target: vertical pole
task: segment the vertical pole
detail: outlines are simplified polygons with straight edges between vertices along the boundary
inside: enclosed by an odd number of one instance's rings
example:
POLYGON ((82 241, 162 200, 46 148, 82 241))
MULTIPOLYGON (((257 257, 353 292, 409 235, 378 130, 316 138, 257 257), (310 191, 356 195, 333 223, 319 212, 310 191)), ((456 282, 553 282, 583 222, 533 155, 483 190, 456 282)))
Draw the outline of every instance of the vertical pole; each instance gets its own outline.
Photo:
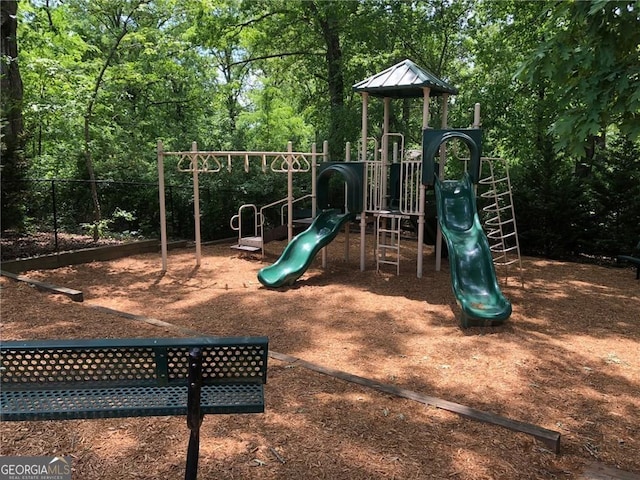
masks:
POLYGON ((366 161, 367 146, 368 126, 368 93, 363 91, 362 96, 362 122, 361 145, 361 150, 360 157, 361 161, 366 161))
MULTIPOLYGON (((481 125, 480 112, 480 103, 475 103, 474 108, 474 112, 473 129, 480 129, 481 125)), ((477 175, 481 175, 482 167, 482 158, 479 159, 480 163, 478 167, 479 170, 477 175)), ((477 196, 478 183, 474 184, 474 192, 477 196)), ((493 178, 493 171, 492 176, 493 178)))
POLYGON ((473 128, 475 129, 479 129, 481 125, 480 116, 480 110, 481 106, 480 103, 475 103, 474 110, 474 115, 473 128))
POLYGON ((54 248, 56 253, 59 253, 58 242, 58 232, 57 209, 56 193, 55 182, 55 178, 51 182, 51 190, 52 210, 53 218, 54 240, 54 248))
MULTIPOLYGON (((323 162, 327 162, 329 157, 328 142, 329 141, 325 140, 323 142, 323 162)), ((321 249, 322 267, 322 268, 326 268, 327 264, 327 249, 328 248, 324 247, 321 249)))
POLYGON ((166 272, 167 268, 167 240, 166 217, 164 169, 164 163, 163 142, 159 139, 157 143, 158 173, 158 184, 159 198, 160 220, 161 242, 162 266, 162 272, 166 272))
POLYGON ((368 114, 368 93, 364 92, 362 94, 362 127, 361 150, 360 160, 364 162, 363 169, 363 180, 362 184, 363 206, 360 218, 360 270, 365 271, 366 235, 366 217, 367 195, 367 169, 366 162, 367 158, 368 114))
POLYGON ((430 87, 423 87, 423 122, 422 120, 423 129, 429 128, 429 118, 430 114, 429 110, 430 104, 429 106, 430 100, 430 87))
MULTIPOLYGON (((436 260, 435 271, 441 271, 442 253, 442 233, 439 222, 438 220, 436 239, 436 260)), ((444 179, 446 163, 446 142, 440 145, 439 159, 440 158, 439 172, 438 174, 440 179, 444 179)), ((448 94, 444 93, 442 96, 442 107, 441 128, 446 130, 448 122, 448 94)))
POLYGON ((311 152, 312 154, 312 162, 311 181, 312 203, 312 219, 315 219, 316 215, 317 207, 316 203, 317 199, 317 192, 316 188, 317 176, 317 148, 316 143, 313 143, 311 152))
POLYGON ((288 242, 291 242, 293 235, 293 156, 292 154, 293 150, 291 141, 289 141, 287 145, 287 152, 289 153, 287 159, 287 176, 288 194, 287 198, 288 218, 287 226, 288 230, 288 242))
MULTIPOLYGON (((380 174, 375 186, 375 190, 378 202, 375 207, 378 214, 378 220, 375 224, 374 254, 378 259, 378 246, 380 241, 386 244, 387 234, 384 232, 381 239, 379 230, 380 224, 380 211, 388 209, 387 200, 387 173, 389 158, 389 133, 390 107, 391 97, 384 97, 383 102, 383 131, 382 142, 381 163, 379 171, 380 174)), ((386 249, 382 249, 382 260, 386 259, 386 249)))
MULTIPOLYGON (((349 244, 350 222, 346 222, 344 227, 345 239, 345 245, 344 258, 345 262, 349 262, 349 244)), ((346 155, 345 161, 350 163, 351 159, 351 143, 346 141, 346 147, 345 151, 346 155)), ((348 208, 348 203, 347 199, 349 198, 348 186, 346 181, 344 186, 345 196, 345 214, 349 213, 348 208)))
MULTIPOLYGON (((418 223, 417 258, 417 277, 422 279, 423 267, 423 256, 425 213, 425 205, 426 189, 425 185, 421 182, 419 187, 418 210, 418 223)), ((422 129, 425 130, 429 128, 429 116, 430 88, 425 86, 423 89, 423 118, 422 129)), ((424 162, 428 160, 424 158, 422 167, 424 170, 424 162)))
POLYGON ((380 208, 384 210, 388 208, 387 201, 387 171, 389 159, 389 136, 390 106, 391 98, 385 96, 384 101, 384 109, 382 149, 382 158, 381 156, 382 165, 380 183, 381 184, 376 186, 380 193, 380 208))
MULTIPOLYGON (((194 202, 194 216, 195 236, 196 258, 196 266, 200 267, 201 259, 201 242, 200 219, 200 210, 199 187, 199 179, 198 175, 199 163, 197 156, 197 154, 193 153, 191 159, 191 165, 193 176, 194 202)), ((193 141, 191 151, 196 153, 198 150, 197 143, 193 141)))
POLYGON ((203 377, 202 372, 202 350, 199 348, 193 348, 189 353, 188 376, 187 407, 187 425, 190 431, 185 472, 185 480, 196 480, 198 467, 200 436, 200 429, 203 418, 201 411, 201 402, 203 377))

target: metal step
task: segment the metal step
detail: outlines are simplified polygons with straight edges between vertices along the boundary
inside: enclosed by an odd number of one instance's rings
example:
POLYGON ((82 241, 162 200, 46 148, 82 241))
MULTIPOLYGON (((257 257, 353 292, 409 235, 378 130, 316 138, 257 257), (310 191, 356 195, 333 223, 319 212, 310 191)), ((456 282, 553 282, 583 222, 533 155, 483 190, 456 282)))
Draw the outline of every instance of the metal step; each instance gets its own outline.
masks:
POLYGON ((256 252, 261 250, 261 247, 257 247, 245 245, 235 244, 237 245, 233 245, 229 248, 233 249, 250 252, 256 252))
POLYGON ((238 240, 238 245, 251 247, 255 247, 259 249, 261 249, 263 245, 263 241, 262 237, 258 236, 255 236, 251 237, 243 237, 238 240))

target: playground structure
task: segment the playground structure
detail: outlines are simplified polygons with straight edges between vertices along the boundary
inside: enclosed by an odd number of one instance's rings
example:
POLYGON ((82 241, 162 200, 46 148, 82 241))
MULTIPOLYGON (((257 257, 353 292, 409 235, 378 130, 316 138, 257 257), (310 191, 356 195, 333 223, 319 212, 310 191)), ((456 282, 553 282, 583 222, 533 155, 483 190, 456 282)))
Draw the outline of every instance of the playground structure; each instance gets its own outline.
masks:
MULTIPOLYGON (((335 237, 340 226, 359 215, 360 221, 360 264, 363 272, 366 264, 366 227, 369 216, 375 219, 375 252, 377 269, 386 264, 394 265, 399 274, 400 256, 401 224, 404 219, 417 217, 418 242, 417 277, 422 275, 426 196, 427 187, 435 188, 438 224, 436 236, 436 271, 441 267, 443 233, 447 243, 453 292, 462 311, 461 322, 462 327, 500 324, 511 315, 511 305, 501 292, 497 281, 494 263, 494 252, 505 256, 508 249, 490 245, 480 223, 475 197, 481 170, 481 153, 480 106, 475 105, 473 129, 449 129, 447 124, 448 96, 458 91, 410 61, 406 60, 353 86, 362 96, 362 132, 358 162, 333 162, 321 166, 317 188, 317 208, 322 211, 308 230, 289 244, 277 262, 261 270, 257 278, 267 287, 290 285, 304 272, 317 252, 335 237), (391 99, 423 98, 423 131, 421 151, 405 152, 404 135, 390 131, 390 109, 391 99), (455 140, 467 145, 469 156, 462 181, 445 179, 447 157, 446 144, 455 140), (368 96, 382 97, 384 104, 381 144, 368 137, 368 96), (343 178, 346 192, 344 210, 335 210, 328 197, 328 177, 336 173, 343 178), (442 97, 441 129, 435 130, 429 127, 429 109, 431 97, 442 97)), ((504 245, 502 213, 504 202, 496 199, 491 211, 492 232, 504 245)))
MULTIPOLYGON (((417 225, 417 277, 422 278, 427 189, 434 190, 438 222, 435 237, 435 269, 440 271, 443 252, 443 233, 448 247, 453 291, 462 311, 461 326, 500 324, 511 315, 511 306, 498 287, 493 257, 511 252, 504 246, 502 213, 504 200, 500 197, 489 211, 494 243, 490 245, 480 223, 475 198, 481 171, 482 132, 480 128, 480 105, 476 103, 472 129, 448 129, 448 100, 457 90, 409 60, 405 60, 353 86, 362 97, 362 131, 357 161, 338 162, 327 161, 325 144, 320 165, 314 147, 309 154, 293 151, 290 143, 287 152, 198 152, 195 143, 190 152, 162 152, 162 144, 158 146, 159 176, 163 178, 162 163, 164 155, 180 156, 179 169, 193 173, 195 197, 198 173, 220 171, 223 158, 230 169, 233 157, 243 157, 246 170, 250 157, 261 157, 263 170, 267 168, 267 158, 273 155, 272 170, 289 173, 289 189, 287 198, 289 243, 278 260, 260 271, 257 277, 263 285, 274 288, 293 284, 308 268, 316 254, 334 239, 342 226, 360 218, 360 267, 363 272, 366 266, 366 228, 371 220, 375 226, 375 258, 378 271, 384 265, 394 265, 399 275, 401 227, 403 220, 414 219, 417 225), (422 149, 405 150, 405 138, 403 134, 390 131, 391 100, 422 97, 422 149), (294 172, 311 170, 312 174, 312 223, 306 231, 293 238, 293 202, 291 179, 294 172), (469 152, 463 180, 446 180, 447 143, 453 141, 464 144, 469 152), (368 107, 370 97, 382 98, 384 107, 381 140, 371 139, 368 134, 368 107), (329 180, 336 175, 345 183, 343 205, 336 205, 329 191, 329 180), (430 128, 430 101, 441 97, 441 129, 430 128)), ((259 236, 244 243, 240 232, 237 248, 263 249, 264 239, 259 236)), ((262 211, 251 205, 256 219, 255 231, 262 232, 262 211)), ((163 239, 163 269, 166 269, 166 231, 161 228, 163 239)), ((199 237, 196 228, 196 257, 199 264, 199 237)), ((242 223, 240 212, 231 222, 242 223)), ((495 191, 495 182, 491 178, 489 192, 495 191)))
POLYGON ((287 209, 287 237, 290 242, 293 236, 294 203, 309 199, 312 205, 312 217, 315 217, 315 199, 316 167, 318 158, 327 159, 327 143, 323 143, 323 153, 317 153, 315 144, 312 145, 311 152, 297 152, 293 150, 292 142, 288 142, 287 151, 199 151, 197 143, 193 141, 191 151, 164 151, 163 143, 158 140, 157 149, 159 185, 159 200, 161 227, 162 270, 167 271, 167 237, 164 174, 165 157, 178 157, 177 171, 192 173, 193 181, 195 231, 196 265, 200 266, 201 258, 200 212, 199 187, 199 173, 214 174, 226 169, 231 172, 234 163, 242 162, 245 172, 249 172, 250 162, 259 162, 263 172, 287 173, 287 197, 260 208, 252 204, 245 204, 240 207, 238 213, 230 220, 231 228, 239 232, 238 244, 231 248, 247 251, 264 251, 264 209, 279 206, 287 209), (293 174, 302 172, 311 172, 312 193, 296 199, 293 195, 293 174), (254 214, 254 228, 249 235, 243 235, 242 212, 250 208, 254 214))

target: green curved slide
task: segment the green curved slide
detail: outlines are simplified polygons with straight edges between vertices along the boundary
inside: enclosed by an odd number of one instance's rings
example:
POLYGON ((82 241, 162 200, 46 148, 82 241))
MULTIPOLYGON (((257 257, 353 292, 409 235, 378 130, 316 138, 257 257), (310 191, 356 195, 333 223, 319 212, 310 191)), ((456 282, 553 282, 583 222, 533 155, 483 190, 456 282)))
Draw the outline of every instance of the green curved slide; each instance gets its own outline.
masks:
POLYGON ((452 288, 458 304, 462 308, 461 327, 496 325, 503 323, 511 314, 512 310, 511 304, 504 296, 499 288, 488 240, 482 229, 476 207, 475 194, 469 175, 466 173, 461 181, 448 180, 442 181, 436 178, 435 187, 439 225, 448 245, 452 288))
POLYGON ((258 279, 263 286, 274 288, 286 285, 292 285, 307 269, 320 249, 329 244, 337 235, 342 225, 355 218, 356 214, 341 214, 339 210, 330 209, 322 211, 315 219, 309 228, 295 237, 286 247, 278 260, 272 265, 262 268, 258 273, 258 279))

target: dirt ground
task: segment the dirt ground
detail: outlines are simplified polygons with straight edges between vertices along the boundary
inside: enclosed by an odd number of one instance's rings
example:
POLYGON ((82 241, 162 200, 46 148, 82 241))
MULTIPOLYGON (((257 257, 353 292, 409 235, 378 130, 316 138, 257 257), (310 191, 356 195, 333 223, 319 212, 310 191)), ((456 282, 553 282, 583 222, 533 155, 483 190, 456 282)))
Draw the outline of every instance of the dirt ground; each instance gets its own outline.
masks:
MULTIPOLYGON (((256 271, 276 260, 285 243, 269 243, 266 257, 242 255, 225 245, 204 246, 201 265, 196 268, 193 248, 170 251, 167 273, 162 273, 159 253, 43 271, 25 272, 31 278, 84 291, 85 304, 71 302, 66 297, 41 293, 25 284, 1 278, 2 339, 184 336, 178 331, 90 308, 102 306, 167 322, 206 335, 268 335, 271 350, 344 371, 560 432, 562 453, 557 455, 528 435, 470 420, 449 412, 385 394, 270 358, 266 414, 206 416, 201 434, 200 479, 576 479, 592 461, 640 474, 640 285, 631 269, 523 258, 524 289, 515 269, 502 291, 513 302, 513 315, 502 327, 460 329, 446 260, 440 272, 434 271, 433 251, 426 246, 423 278, 416 278, 415 242, 403 241, 401 275, 388 270, 377 274, 369 245, 367 271, 359 271, 359 236, 351 234, 350 261, 345 261, 343 235, 328 247, 328 267, 322 270, 319 258, 293 288, 266 289, 257 282, 256 271)), ((175 479, 183 476, 188 434, 185 417, 159 417, 85 421, 1 423, 2 455, 72 455, 76 479, 175 479)))

